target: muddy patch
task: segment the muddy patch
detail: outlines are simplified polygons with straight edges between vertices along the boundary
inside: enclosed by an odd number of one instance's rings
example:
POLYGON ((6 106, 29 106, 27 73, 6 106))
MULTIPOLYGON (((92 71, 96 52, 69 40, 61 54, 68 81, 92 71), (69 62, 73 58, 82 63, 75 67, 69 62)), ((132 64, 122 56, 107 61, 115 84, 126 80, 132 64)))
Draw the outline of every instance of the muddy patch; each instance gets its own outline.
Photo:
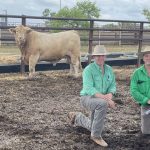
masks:
MULTIPOLYGON (((0 137, 0 149, 11 150, 82 150, 98 150, 102 148, 94 143, 90 140, 90 132, 80 127, 72 127, 69 123, 67 116, 68 112, 73 111, 81 111, 87 114, 89 113, 81 108, 79 102, 80 98, 79 95, 82 85, 82 81, 81 77, 76 79, 68 76, 68 71, 52 71, 48 72, 40 73, 38 77, 34 80, 29 80, 25 79, 18 74, 0 74, 0 137)), ((105 128, 103 134, 103 138, 108 142, 109 146, 107 149, 112 150, 131 150, 135 149, 142 150, 146 150, 150 149, 150 138, 142 135, 140 129, 140 107, 131 99, 129 92, 129 87, 126 83, 126 81, 117 81, 117 95, 116 100, 117 106, 116 110, 109 109, 108 112, 105 124, 105 128)))

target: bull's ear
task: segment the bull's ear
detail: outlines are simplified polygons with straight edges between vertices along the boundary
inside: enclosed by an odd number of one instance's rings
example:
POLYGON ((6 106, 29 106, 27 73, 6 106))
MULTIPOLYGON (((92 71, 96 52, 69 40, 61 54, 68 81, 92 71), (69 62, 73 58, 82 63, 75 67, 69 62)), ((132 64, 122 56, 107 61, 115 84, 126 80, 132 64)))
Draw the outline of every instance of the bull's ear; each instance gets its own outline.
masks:
POLYGON ((11 28, 10 27, 9 32, 15 34, 16 33, 16 29, 15 28, 11 28))
POLYGON ((27 27, 25 27, 27 33, 31 32, 33 30, 31 28, 27 27))

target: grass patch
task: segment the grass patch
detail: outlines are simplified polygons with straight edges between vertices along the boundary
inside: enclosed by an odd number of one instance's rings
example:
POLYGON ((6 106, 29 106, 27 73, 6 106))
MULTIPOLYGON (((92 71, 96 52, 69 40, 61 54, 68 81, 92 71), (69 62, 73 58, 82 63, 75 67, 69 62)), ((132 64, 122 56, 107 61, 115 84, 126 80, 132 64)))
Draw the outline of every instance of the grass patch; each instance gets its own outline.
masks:
MULTIPOLYGON (((138 50, 138 46, 136 45, 124 45, 118 46, 120 45, 107 45, 105 46, 109 53, 110 51, 111 53, 114 52, 137 52, 138 50)), ((89 48, 87 47, 89 46, 81 46, 81 52, 86 53, 87 53, 89 48)), ((93 48, 94 50, 94 47, 93 48)))
POLYGON ((20 55, 20 51, 18 47, 16 46, 1 46, 0 49, 0 55, 4 55, 2 54, 6 55, 4 54, 9 54, 12 55, 10 54, 15 55, 20 55))
MULTIPOLYGON (((106 45, 106 47, 109 53, 110 52, 137 52, 138 50, 138 46, 136 45, 120 45, 122 46, 116 45, 106 45)), ((4 54, 8 55, 6 54, 15 55, 20 55, 20 51, 18 47, 16 46, 4 46, 0 47, 0 55, 6 55, 4 54)), ((88 53, 88 49, 89 49, 88 45, 86 46, 81 46, 81 52, 84 53, 88 53)))

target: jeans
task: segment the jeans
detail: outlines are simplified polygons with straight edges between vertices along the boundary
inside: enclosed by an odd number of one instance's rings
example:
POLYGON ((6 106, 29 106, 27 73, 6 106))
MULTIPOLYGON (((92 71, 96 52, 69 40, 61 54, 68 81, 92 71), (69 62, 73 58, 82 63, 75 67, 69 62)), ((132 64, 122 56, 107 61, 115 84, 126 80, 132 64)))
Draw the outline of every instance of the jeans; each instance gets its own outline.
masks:
POLYGON ((104 124, 104 120, 106 116, 107 110, 108 104, 107 106, 107 101, 99 98, 97 98, 90 96, 82 96, 80 100, 81 106, 85 108, 91 112, 91 117, 89 118, 87 117, 83 114, 81 112, 77 113, 75 120, 75 124, 76 126, 80 126, 89 130, 90 132, 91 130, 91 137, 93 137, 100 138, 101 136, 104 124))
POLYGON ((143 134, 150 134, 150 114, 146 114, 146 111, 150 109, 150 106, 141 106, 141 130, 143 134))

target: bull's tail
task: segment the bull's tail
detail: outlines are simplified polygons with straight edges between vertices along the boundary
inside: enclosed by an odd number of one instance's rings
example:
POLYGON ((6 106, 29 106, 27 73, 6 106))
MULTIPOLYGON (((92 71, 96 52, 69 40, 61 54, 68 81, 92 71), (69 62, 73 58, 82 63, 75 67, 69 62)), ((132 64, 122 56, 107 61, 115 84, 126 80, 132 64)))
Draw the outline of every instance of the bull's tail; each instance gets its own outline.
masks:
POLYGON ((78 57, 79 61, 79 70, 82 71, 81 58, 82 57, 78 57))

